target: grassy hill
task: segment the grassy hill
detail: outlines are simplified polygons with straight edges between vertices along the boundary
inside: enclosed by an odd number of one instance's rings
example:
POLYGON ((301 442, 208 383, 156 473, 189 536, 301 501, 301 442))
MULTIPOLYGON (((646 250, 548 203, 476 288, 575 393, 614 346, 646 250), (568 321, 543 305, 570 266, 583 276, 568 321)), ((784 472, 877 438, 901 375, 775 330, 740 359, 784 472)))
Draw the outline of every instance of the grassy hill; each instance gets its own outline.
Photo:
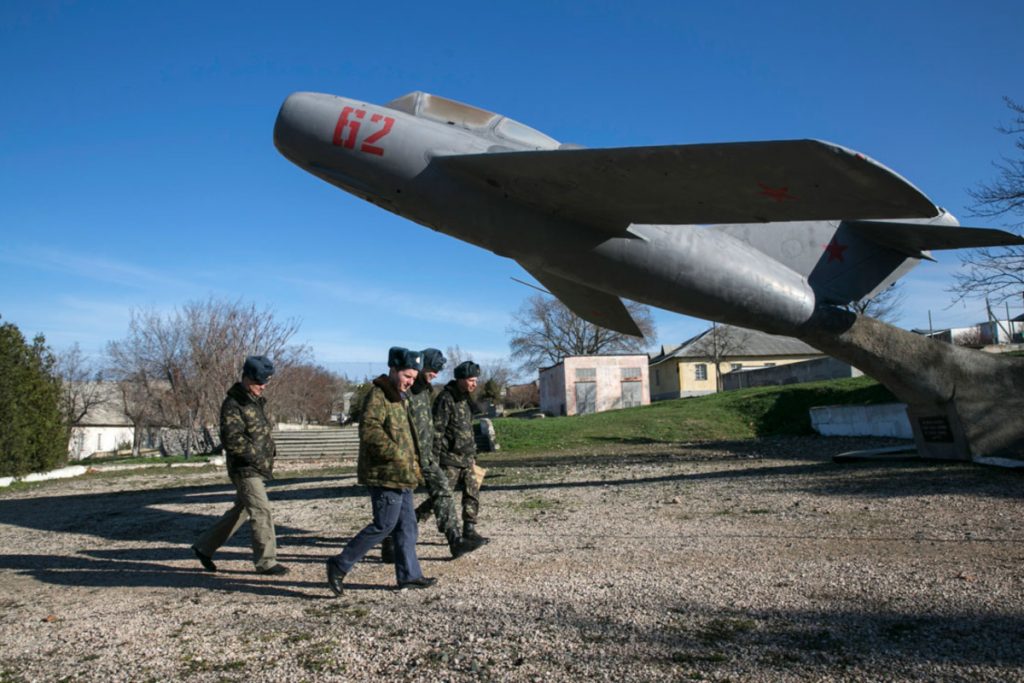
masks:
POLYGON ((645 443, 751 439, 764 436, 812 434, 808 411, 809 407, 840 404, 863 405, 896 401, 888 390, 868 377, 810 383, 784 387, 760 387, 698 397, 658 402, 652 405, 580 416, 537 419, 501 418, 493 422, 502 451, 513 452, 549 451, 584 447, 602 443, 645 443))

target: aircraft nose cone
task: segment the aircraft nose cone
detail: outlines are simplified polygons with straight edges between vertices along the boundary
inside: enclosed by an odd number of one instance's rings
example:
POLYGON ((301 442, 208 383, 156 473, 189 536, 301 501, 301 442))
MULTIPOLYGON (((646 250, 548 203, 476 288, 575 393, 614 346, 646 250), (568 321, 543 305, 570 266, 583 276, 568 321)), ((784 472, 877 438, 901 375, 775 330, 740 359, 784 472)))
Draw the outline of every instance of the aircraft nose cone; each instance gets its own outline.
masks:
POLYGON ((280 109, 275 123, 273 137, 275 146, 281 154, 298 164, 303 139, 307 134, 304 128, 308 118, 309 101, 306 93, 294 93, 287 97, 280 109))

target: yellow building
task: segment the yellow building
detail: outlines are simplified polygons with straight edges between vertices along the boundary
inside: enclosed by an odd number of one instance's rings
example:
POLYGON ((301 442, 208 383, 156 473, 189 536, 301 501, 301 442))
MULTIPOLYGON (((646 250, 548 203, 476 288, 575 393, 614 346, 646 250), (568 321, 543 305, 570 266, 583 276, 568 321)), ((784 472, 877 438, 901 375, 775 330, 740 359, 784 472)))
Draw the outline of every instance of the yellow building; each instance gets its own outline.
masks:
POLYGON ((795 338, 772 335, 757 331, 725 325, 717 325, 674 348, 663 346, 659 354, 650 359, 649 374, 652 401, 663 400, 714 393, 719 390, 720 384, 716 369, 723 375, 736 370, 776 366, 825 357, 822 352, 795 338))

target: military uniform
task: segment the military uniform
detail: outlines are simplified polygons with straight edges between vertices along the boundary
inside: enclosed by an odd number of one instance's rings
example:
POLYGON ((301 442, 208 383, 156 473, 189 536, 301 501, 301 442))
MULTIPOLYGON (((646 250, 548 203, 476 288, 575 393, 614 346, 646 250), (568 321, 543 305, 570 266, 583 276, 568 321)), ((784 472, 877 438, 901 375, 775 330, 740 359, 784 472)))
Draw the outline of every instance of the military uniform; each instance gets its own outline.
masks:
POLYGON ((327 561, 343 576, 371 549, 393 533, 395 542, 395 566, 396 578, 400 586, 411 584, 424 580, 416 555, 417 525, 412 502, 412 492, 421 478, 420 466, 417 462, 415 440, 406 399, 396 389, 387 375, 382 375, 373 381, 373 387, 367 395, 361 415, 359 431, 360 443, 357 471, 358 482, 369 488, 374 520, 359 532, 346 546, 341 553, 327 561))
POLYGON ((253 396, 240 382, 229 389, 221 407, 220 420, 220 435, 226 456, 228 474, 237 491, 233 507, 226 512, 217 523, 200 537, 192 549, 209 559, 235 532, 247 519, 251 520, 254 563, 258 571, 269 570, 276 565, 276 540, 271 510, 263 479, 272 479, 276 448, 271 434, 272 426, 265 413, 266 398, 253 396))
POLYGON ((472 428, 472 412, 468 394, 460 389, 456 380, 451 380, 434 400, 433 414, 435 437, 434 449, 435 457, 445 471, 452 491, 462 486, 462 510, 465 536, 475 535, 473 529, 479 513, 479 486, 473 470, 475 464, 476 446, 472 428))
POLYGON ((442 469, 434 454, 434 425, 432 411, 432 391, 431 386, 421 375, 413 386, 409 403, 410 414, 414 428, 420 465, 430 497, 416 508, 417 520, 427 520, 432 512, 437 515, 437 530, 445 535, 450 543, 456 542, 461 535, 458 528, 459 522, 455 507, 453 494, 447 474, 442 469))

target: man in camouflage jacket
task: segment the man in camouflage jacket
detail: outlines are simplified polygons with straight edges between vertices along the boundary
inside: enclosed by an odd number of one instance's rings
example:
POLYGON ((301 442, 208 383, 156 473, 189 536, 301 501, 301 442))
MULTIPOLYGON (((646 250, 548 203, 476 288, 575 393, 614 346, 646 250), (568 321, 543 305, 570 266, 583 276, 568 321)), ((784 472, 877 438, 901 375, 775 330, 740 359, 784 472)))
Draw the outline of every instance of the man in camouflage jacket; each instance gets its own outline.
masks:
MULTIPOLYGON (((434 427, 432 412, 433 392, 431 382, 444 367, 446 360, 440 350, 433 348, 423 349, 423 368, 412 385, 408 405, 419 462, 429 496, 416 510, 417 522, 427 521, 433 511, 437 516, 437 528, 446 538, 453 558, 457 558, 480 547, 481 543, 470 539, 464 539, 459 528, 459 522, 447 474, 442 470, 433 453, 434 427)), ((388 537, 382 545, 382 559, 386 562, 394 562, 394 547, 392 537, 388 537)))
POLYGON ((452 491, 462 486, 463 537, 482 543, 488 541, 475 531, 479 508, 479 484, 474 471, 476 451, 476 444, 472 426, 471 394, 476 388, 481 366, 467 360, 454 369, 454 379, 447 384, 434 401, 433 414, 435 436, 434 449, 435 457, 447 474, 452 491))
POLYGON ((272 426, 265 413, 266 399, 261 395, 275 370, 271 361, 263 356, 250 356, 245 361, 241 380, 229 389, 221 407, 220 422, 220 435, 225 454, 228 474, 236 489, 236 498, 234 504, 217 523, 201 536, 192 547, 193 552, 207 571, 217 571, 211 558, 217 549, 227 541, 246 519, 250 519, 252 530, 252 546, 256 571, 263 574, 282 575, 288 572, 287 568, 277 563, 275 534, 270 506, 263 479, 271 479, 276 449, 271 433, 272 426))
POLYGON ((340 554, 327 560, 327 585, 335 595, 342 595, 344 578, 367 552, 393 533, 395 541, 395 573, 399 588, 427 588, 437 580, 423 576, 416 554, 417 527, 412 494, 421 477, 406 395, 422 366, 422 354, 399 347, 391 347, 388 359, 389 373, 375 379, 363 405, 359 427, 360 445, 357 469, 358 482, 368 487, 373 511, 373 521, 352 538, 340 554))

